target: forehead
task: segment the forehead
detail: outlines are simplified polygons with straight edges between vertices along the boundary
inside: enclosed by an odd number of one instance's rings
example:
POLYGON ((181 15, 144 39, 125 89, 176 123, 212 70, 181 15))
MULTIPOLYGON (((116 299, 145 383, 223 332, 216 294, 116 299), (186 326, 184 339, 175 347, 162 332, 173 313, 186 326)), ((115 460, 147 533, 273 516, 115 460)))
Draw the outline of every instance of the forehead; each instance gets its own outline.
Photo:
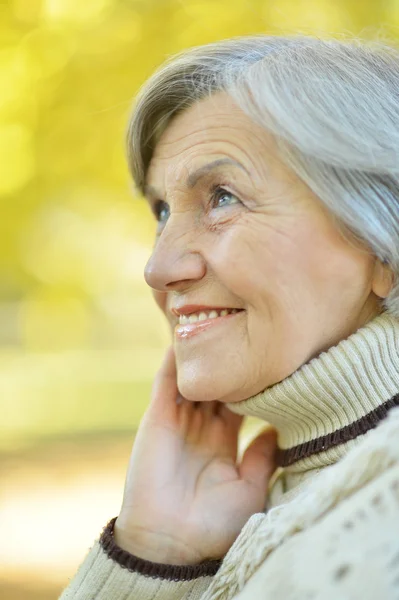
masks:
POLYGON ((266 132, 260 133, 259 128, 234 102, 228 94, 220 93, 202 100, 191 106, 175 117, 160 137, 149 166, 146 179, 148 186, 158 186, 164 183, 164 179, 171 177, 178 181, 195 167, 200 167, 208 161, 210 156, 220 158, 226 156, 243 163, 249 168, 260 152, 268 147, 266 132))

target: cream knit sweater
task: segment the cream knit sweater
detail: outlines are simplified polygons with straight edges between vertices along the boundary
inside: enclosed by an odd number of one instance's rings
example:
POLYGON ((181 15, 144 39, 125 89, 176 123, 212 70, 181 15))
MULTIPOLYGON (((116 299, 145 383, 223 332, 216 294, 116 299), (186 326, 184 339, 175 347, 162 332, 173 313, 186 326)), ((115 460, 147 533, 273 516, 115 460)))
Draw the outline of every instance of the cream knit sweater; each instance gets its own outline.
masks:
POLYGON ((118 548, 112 538, 112 522, 94 545, 60 600, 282 600, 351 600, 399 600, 399 407, 399 358, 399 320, 384 312, 346 339, 310 361, 284 380, 249 399, 229 406, 234 412, 255 416, 277 427, 281 466, 271 483, 268 504, 264 512, 252 516, 223 560, 196 566, 169 567, 141 560, 118 548))

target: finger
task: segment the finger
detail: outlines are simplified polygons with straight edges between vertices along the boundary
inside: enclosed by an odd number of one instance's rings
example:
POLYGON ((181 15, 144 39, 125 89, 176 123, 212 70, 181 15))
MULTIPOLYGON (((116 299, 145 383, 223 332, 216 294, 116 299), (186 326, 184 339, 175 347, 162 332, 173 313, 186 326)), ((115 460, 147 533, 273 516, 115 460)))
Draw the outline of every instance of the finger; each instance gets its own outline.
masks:
POLYGON ((224 403, 218 402, 217 413, 223 420, 227 426, 231 427, 235 431, 238 433, 244 420, 244 416, 232 412, 224 403))
POLYGON ((202 402, 201 403, 201 411, 206 420, 207 419, 213 418, 217 411, 217 401, 204 401, 202 402))
POLYGON ((186 441, 192 444, 197 444, 200 440, 202 430, 203 430, 205 419, 202 409, 202 402, 190 402, 191 406, 191 411, 189 415, 189 419, 188 426, 186 432, 186 441))
MULTIPOLYGON (((224 456, 228 457, 236 462, 237 460, 237 455, 239 439, 239 431, 244 418, 243 416, 232 413, 222 402, 216 401, 211 401, 211 406, 207 407, 208 414, 204 419, 202 430, 202 438, 207 438, 209 443, 214 444, 218 447, 218 452, 222 452, 224 456), (212 439, 208 436, 212 435, 212 439)), ((209 404, 205 402, 201 404, 209 404)))
POLYGON ((277 432, 274 428, 269 428, 264 431, 253 440, 245 452, 239 467, 239 472, 242 478, 249 483, 254 485, 262 491, 266 491, 270 478, 276 467, 277 432))
POLYGON ((195 431, 196 438, 197 440, 201 439, 209 447, 213 442, 213 438, 217 435, 215 429, 216 422, 215 419, 218 403, 215 401, 201 401, 197 403, 198 405, 196 418, 193 424, 193 431, 195 431))
POLYGON ((195 414, 197 410, 194 402, 188 400, 183 398, 179 411, 179 415, 178 417, 180 426, 180 430, 183 435, 187 436, 189 432, 192 428, 193 420, 195 420, 195 414))

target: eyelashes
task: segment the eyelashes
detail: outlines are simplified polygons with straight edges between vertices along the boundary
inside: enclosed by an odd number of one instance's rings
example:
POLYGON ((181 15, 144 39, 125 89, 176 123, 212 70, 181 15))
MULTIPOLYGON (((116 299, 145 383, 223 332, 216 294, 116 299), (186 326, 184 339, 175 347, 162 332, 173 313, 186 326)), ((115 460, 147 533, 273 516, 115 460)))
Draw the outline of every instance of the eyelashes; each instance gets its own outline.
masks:
POLYGON ((229 203, 226 205, 236 204, 241 202, 236 195, 226 189, 221 185, 217 184, 211 188, 211 208, 223 208, 226 204, 218 205, 217 203, 224 197, 231 196, 229 197, 233 198, 239 202, 235 202, 229 203))
MULTIPOLYGON (((213 210, 241 203, 240 199, 234 194, 220 184, 213 185, 210 190, 208 207, 213 210), (221 203, 225 198, 230 198, 230 201, 221 203)), ((170 215, 170 208, 168 203, 162 200, 157 200, 153 206, 153 212, 159 225, 165 224, 170 215)))

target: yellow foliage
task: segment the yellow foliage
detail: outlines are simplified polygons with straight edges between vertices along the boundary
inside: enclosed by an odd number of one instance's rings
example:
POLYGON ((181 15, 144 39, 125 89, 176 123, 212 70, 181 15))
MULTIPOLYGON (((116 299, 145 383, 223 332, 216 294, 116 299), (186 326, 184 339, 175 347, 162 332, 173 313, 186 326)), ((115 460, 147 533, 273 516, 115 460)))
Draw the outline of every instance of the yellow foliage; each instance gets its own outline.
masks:
MULTIPOLYGON (((3 212, 0 235, 0 320, 2 363, 7 381, 3 395, 16 395, 23 377, 23 366, 10 377, 8 353, 47 353, 108 351, 154 348, 160 350, 167 343, 168 334, 144 284, 142 271, 151 246, 155 223, 143 201, 133 198, 124 155, 124 134, 132 100, 140 85, 166 57, 186 47, 242 34, 259 33, 366 33, 371 36, 395 26, 399 19, 399 1, 345 0, 11 0, 0 7, 0 193, 3 212)), ((39 394, 44 404, 51 401, 45 390, 28 392, 24 388, 28 407, 30 394, 39 394)), ((137 367, 132 363, 131 380, 137 379, 137 367)), ((148 398, 140 398, 143 407, 148 398)), ((152 373, 158 365, 151 364, 152 373)))

